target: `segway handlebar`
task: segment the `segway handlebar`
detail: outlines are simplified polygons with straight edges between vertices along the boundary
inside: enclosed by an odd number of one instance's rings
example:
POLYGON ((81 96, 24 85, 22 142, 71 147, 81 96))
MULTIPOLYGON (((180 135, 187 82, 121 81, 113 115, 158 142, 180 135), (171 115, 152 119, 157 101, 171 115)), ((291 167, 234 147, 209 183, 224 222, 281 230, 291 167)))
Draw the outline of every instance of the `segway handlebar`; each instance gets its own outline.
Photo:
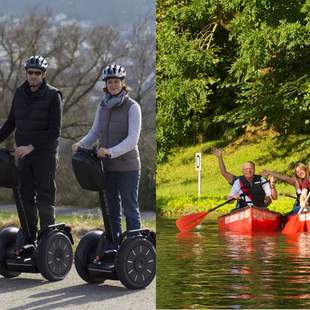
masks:
MULTIPOLYGON (((98 151, 95 147, 91 149, 89 149, 82 147, 78 147, 77 149, 77 153, 79 151, 83 153, 83 152, 89 154, 91 156, 96 156, 94 157, 98 158, 98 151)), ((104 158, 100 157, 100 159, 108 159, 109 157, 110 156, 106 154, 104 158)))

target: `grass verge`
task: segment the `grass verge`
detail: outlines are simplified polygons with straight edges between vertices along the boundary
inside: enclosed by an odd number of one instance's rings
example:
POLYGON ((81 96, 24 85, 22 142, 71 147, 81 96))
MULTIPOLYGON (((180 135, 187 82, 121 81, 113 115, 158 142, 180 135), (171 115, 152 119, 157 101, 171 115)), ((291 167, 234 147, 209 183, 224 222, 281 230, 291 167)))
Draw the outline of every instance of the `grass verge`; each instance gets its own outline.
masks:
MULTIPOLYGON (((74 242, 74 249, 77 245, 82 236, 89 231, 98 229, 101 230, 103 226, 102 219, 95 216, 87 215, 88 216, 83 215, 79 215, 69 216, 57 216, 57 224, 62 222, 68 224, 72 227, 72 231, 74 242)), ((19 227, 19 222, 17 214, 13 214, 10 212, 5 212, 1 211, 0 214, 0 227, 1 229, 5 227, 12 226, 19 227)), ((156 231, 156 220, 148 219, 150 220, 143 220, 142 223, 143 227, 149 228, 156 231)), ((122 226, 126 227, 125 221, 122 221, 122 226)))

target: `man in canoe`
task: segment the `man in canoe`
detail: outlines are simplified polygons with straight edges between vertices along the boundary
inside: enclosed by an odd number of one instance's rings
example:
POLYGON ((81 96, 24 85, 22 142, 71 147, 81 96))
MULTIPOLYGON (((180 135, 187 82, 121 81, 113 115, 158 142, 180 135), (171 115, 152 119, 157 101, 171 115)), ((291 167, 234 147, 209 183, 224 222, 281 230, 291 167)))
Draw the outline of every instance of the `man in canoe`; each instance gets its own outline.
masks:
POLYGON ((265 178, 259 175, 255 175, 255 163, 249 161, 242 164, 242 176, 238 177, 234 182, 228 199, 233 198, 237 200, 237 204, 236 208, 241 208, 249 206, 253 206, 265 208, 271 203, 272 199, 276 199, 277 193, 273 181, 268 182, 265 178))
MULTIPOLYGON (((220 171, 222 175, 227 181, 230 185, 233 185, 236 180, 238 180, 239 177, 233 174, 228 171, 227 170, 223 159, 222 150, 217 148, 213 148, 215 149, 212 149, 212 152, 216 157, 218 161, 220 171)), ((275 187, 275 178, 273 175, 269 175, 268 180, 269 184, 270 182, 271 192, 271 196, 273 200, 276 200, 278 196, 278 194, 275 187)), ((254 171, 255 169, 255 164, 252 162, 251 162, 254 167, 254 171)))

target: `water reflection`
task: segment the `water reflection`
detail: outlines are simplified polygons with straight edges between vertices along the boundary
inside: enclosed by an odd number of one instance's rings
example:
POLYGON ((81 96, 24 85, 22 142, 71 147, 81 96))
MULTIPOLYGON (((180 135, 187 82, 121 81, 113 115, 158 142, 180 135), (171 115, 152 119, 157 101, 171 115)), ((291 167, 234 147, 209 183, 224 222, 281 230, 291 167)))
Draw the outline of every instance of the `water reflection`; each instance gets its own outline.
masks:
POLYGON ((157 304, 158 308, 263 308, 310 308, 310 234, 301 234, 297 236, 285 236, 280 233, 253 235, 244 235, 229 233, 218 233, 216 221, 201 226, 200 230, 195 232, 178 234, 173 221, 158 218, 158 266, 157 289, 157 304))
POLYGON ((183 251, 179 252, 178 253, 176 257, 180 259, 185 259, 194 260, 198 258, 199 258, 203 251, 202 247, 200 246, 201 244, 201 240, 199 239, 203 238, 202 234, 198 232, 181 232, 176 235, 177 239, 177 243, 179 247, 183 249, 183 251))
POLYGON ((286 253, 291 254, 293 258, 310 258, 310 233, 303 232, 305 233, 301 233, 294 235, 285 235, 285 239, 287 244, 286 253))

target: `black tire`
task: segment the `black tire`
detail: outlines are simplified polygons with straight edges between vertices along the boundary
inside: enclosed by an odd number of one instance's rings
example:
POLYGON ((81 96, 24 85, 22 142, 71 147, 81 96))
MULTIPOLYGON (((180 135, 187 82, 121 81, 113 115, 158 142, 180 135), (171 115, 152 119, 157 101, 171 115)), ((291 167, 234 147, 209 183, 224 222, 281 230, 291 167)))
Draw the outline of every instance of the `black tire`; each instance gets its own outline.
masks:
POLYGON ((18 232, 18 228, 14 227, 7 227, 0 232, 0 274, 6 278, 12 278, 16 277, 21 274, 21 272, 11 271, 8 270, 6 263, 6 259, 9 254, 10 253, 14 253, 15 250, 16 238, 18 232))
POLYGON ((75 265, 77 272, 82 279, 88 283, 102 283, 107 279, 101 274, 96 275, 90 274, 87 268, 88 264, 93 262, 96 257, 96 249, 103 231, 91 231, 84 235, 80 241, 77 247, 75 254, 75 265))
POLYGON ((69 272, 72 266, 73 260, 73 254, 72 245, 70 240, 66 234, 60 231, 53 231, 42 237, 39 243, 37 250, 36 257, 36 261, 38 269, 44 278, 50 281, 58 281, 64 279, 69 272))
POLYGON ((133 290, 138 289, 142 289, 146 287, 151 283, 155 276, 156 270, 156 251, 154 245, 148 240, 144 238, 138 237, 139 238, 128 239, 124 241, 119 250, 116 261, 116 268, 117 274, 122 284, 128 288, 133 290))

